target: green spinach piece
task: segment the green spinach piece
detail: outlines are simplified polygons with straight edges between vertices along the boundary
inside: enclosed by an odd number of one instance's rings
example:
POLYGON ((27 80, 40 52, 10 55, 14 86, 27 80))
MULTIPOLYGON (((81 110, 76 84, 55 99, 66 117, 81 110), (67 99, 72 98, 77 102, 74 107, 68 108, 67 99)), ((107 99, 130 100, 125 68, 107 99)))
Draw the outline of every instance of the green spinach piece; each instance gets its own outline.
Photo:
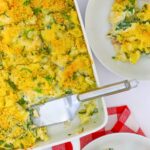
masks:
POLYGON ((117 25, 116 30, 124 30, 130 27, 131 27, 132 23, 129 21, 125 20, 121 22, 117 25))
POLYGON ((79 114, 86 114, 86 109, 81 109, 79 112, 79 114))
POLYGON ((0 140, 0 145, 1 145, 5 142, 3 140, 0 140))
POLYGON ((64 18, 64 19, 69 20, 70 20, 70 16, 66 13, 68 12, 62 12, 62 14, 64 18))
POLYGON ((129 0, 132 5, 134 5, 135 4, 135 0, 129 0))
POLYGON ((77 72, 74 72, 72 76, 72 80, 76 80, 78 76, 77 77, 77 72))
POLYGON ((13 150, 14 149, 14 145, 10 143, 9 144, 5 144, 4 146, 5 148, 13 150))
POLYGON ((0 69, 3 69, 4 67, 2 62, 0 60, 0 69))
POLYGON ((42 12, 41 8, 33 8, 33 11, 34 15, 38 15, 42 12))
POLYGON ((47 29, 51 29, 51 25, 49 25, 51 24, 47 25, 47 29))
POLYGON ((37 88, 34 88, 34 91, 41 94, 42 92, 42 88, 41 90, 38 86, 37 88))
POLYGON ((131 6, 130 8, 130 6, 126 6, 125 11, 129 11, 132 15, 134 12, 135 8, 131 6))
POLYGON ((23 97, 20 99, 19 100, 17 103, 22 106, 25 106, 23 105, 28 104, 26 100, 25 102, 25 99, 23 97))
POLYGON ((29 69, 24 67, 24 68, 21 69, 21 71, 26 71, 30 73, 31 73, 33 72, 29 69))
POLYGON ((24 148, 24 146, 21 142, 20 146, 23 150, 24 148))
POLYGON ((114 57, 113 55, 112 59, 116 59, 115 55, 114 57))
POLYGON ((70 89, 68 90, 67 91, 66 89, 65 94, 69 94, 67 95, 72 94, 73 94, 72 90, 70 89))
POLYGON ((48 55, 51 54, 51 48, 47 46, 43 46, 45 47, 41 48, 41 52, 44 54, 48 55))
POLYGON ((25 6, 29 5, 31 2, 31 0, 25 0, 23 4, 25 6))
POLYGON ((45 80, 49 83, 51 83, 53 81, 53 77, 52 77, 48 75, 48 76, 45 77, 45 80))
POLYGON ((9 79, 7 80, 6 81, 13 90, 17 91, 18 90, 17 86, 14 82, 9 79))

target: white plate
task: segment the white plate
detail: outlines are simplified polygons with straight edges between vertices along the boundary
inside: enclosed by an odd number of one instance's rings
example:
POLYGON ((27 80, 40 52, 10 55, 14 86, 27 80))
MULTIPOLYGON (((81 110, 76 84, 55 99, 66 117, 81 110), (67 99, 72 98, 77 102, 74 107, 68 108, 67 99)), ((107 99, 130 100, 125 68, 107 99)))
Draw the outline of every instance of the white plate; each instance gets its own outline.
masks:
POLYGON ((83 150, 107 150, 107 148, 114 148, 114 150, 150 150, 150 140, 142 136, 137 135, 135 134, 123 133, 119 133, 117 134, 112 134, 105 136, 102 137, 94 141, 86 146, 83 150))
POLYGON ((149 70, 150 62, 150 57, 142 57, 139 62, 135 65, 134 65, 127 63, 123 63, 114 61, 112 58, 115 54, 113 46, 110 40, 107 36, 107 34, 110 28, 109 20, 108 19, 112 4, 113 4, 114 0, 89 0, 88 6, 87 8, 85 22, 87 34, 91 47, 96 57, 100 60, 103 65, 113 72, 119 75, 130 78, 134 78, 142 80, 150 79, 150 68, 149 70))

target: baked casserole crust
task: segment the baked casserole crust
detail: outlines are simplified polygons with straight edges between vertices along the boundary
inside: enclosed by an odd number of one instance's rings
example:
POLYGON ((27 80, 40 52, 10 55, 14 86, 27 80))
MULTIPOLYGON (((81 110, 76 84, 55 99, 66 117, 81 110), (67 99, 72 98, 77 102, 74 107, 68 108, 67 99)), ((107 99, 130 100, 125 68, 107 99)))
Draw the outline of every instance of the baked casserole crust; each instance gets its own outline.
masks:
POLYGON ((37 114, 33 110, 29 109, 35 103, 39 102, 45 98, 63 96, 61 95, 83 92, 87 90, 92 89, 96 86, 95 80, 93 74, 91 63, 87 50, 81 29, 75 8, 73 0, 0 0, 0 149, 15 149, 32 147, 37 141, 43 141, 48 139, 46 128, 36 128, 30 117, 37 114))

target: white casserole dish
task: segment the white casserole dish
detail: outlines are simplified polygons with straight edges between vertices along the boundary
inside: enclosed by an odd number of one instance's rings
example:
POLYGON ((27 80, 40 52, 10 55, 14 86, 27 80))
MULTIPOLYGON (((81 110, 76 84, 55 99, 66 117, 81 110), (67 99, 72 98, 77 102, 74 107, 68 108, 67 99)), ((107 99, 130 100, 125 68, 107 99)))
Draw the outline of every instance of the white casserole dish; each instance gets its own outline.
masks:
MULTIPOLYGON (((76 116, 74 120, 67 124, 61 124, 48 127, 48 134, 50 138, 47 142, 43 142, 39 143, 32 148, 35 150, 40 150, 51 147, 58 144, 63 143, 70 141, 73 141, 74 139, 78 139, 81 137, 96 131, 102 129, 105 125, 107 122, 108 117, 105 103, 103 99, 97 99, 95 100, 99 111, 97 114, 95 114, 91 121, 84 126, 84 130, 82 133, 78 134, 73 131, 75 131, 79 128, 80 124, 78 116, 76 116)), ((97 74, 95 65, 93 59, 92 53, 90 49, 85 31, 84 26, 79 9, 77 2, 77 0, 74 0, 76 8, 80 22, 82 29, 84 35, 85 41, 87 45, 88 52, 92 61, 92 66, 94 74, 96 80, 97 86, 100 86, 100 82, 99 82, 97 74)))

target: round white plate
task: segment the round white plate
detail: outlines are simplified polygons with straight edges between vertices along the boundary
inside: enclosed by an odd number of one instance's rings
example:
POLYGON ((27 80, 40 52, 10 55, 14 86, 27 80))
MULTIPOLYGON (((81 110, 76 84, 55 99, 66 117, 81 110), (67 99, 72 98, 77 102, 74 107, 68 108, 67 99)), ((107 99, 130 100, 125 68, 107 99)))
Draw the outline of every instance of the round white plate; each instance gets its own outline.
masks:
POLYGON ((110 28, 109 19, 108 21, 110 11, 114 0, 89 0, 86 13, 85 22, 86 30, 90 45, 95 55, 103 65, 113 72, 121 76, 123 76, 129 78, 134 78, 142 80, 146 80, 150 79, 150 68, 149 70, 150 62, 150 57, 142 57, 139 62, 135 65, 127 63, 124 63, 118 62, 112 59, 112 56, 115 56, 114 48, 110 40, 107 36, 107 34, 110 28))
POLYGON ((135 134, 123 133, 119 133, 117 134, 112 134, 105 136, 102 137, 96 140, 89 144, 84 148, 82 149, 85 150, 108 150, 108 148, 113 148, 113 150, 150 150, 150 140, 142 136, 137 135, 135 134))

